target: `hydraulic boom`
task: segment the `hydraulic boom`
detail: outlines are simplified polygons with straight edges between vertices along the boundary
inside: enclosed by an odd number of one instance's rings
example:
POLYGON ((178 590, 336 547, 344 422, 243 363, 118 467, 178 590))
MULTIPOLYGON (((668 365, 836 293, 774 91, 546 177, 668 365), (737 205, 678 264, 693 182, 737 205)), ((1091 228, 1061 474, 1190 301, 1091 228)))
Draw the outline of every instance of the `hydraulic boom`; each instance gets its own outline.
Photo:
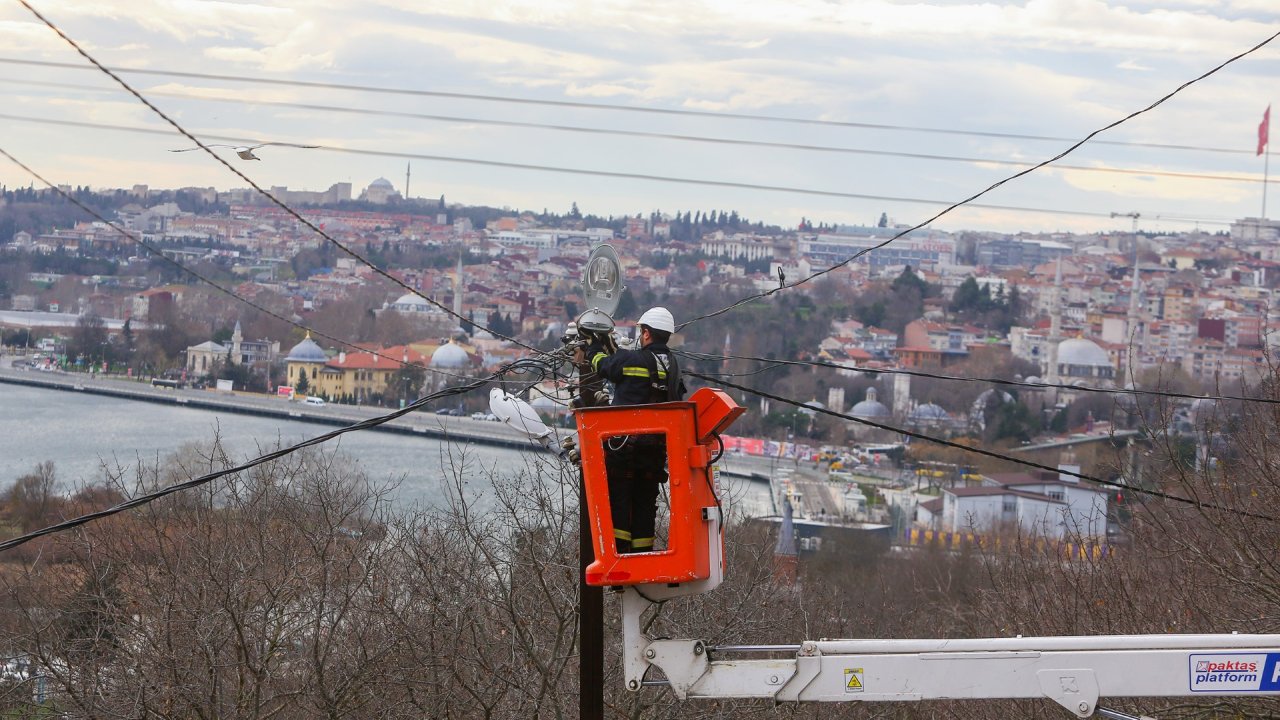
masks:
MULTIPOLYGON (((651 603, 631 586, 623 594, 624 668, 627 689, 637 690, 646 685, 668 685, 680 699, 769 698, 782 702, 918 701, 940 699, 1051 699, 1082 719, 1095 713, 1099 697, 1158 697, 1280 694, 1280 635, 1156 635, 958 639, 821 640, 790 646, 709 646, 698 640, 654 640, 641 633, 640 617, 651 603), (666 681, 645 679, 651 667, 659 669, 666 681)), ((1110 717, 1126 717, 1107 710, 1110 717)))

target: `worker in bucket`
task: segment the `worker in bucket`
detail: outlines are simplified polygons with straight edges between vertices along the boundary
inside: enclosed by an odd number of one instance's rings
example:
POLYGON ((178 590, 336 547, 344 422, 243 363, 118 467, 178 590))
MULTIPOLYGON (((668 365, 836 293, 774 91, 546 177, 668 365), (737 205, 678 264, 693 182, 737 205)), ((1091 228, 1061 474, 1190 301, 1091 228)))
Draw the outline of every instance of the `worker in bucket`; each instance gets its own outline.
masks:
MULTIPOLYGON (((649 552, 654 549, 658 487, 667 480, 667 454, 665 436, 656 434, 618 437, 606 440, 605 456, 609 498, 616 545, 619 553, 649 552)), ((683 399, 685 392, 678 365, 667 344, 676 328, 673 317, 667 308, 653 307, 638 319, 639 349, 609 351, 605 344, 597 340, 580 352, 578 360, 588 362, 595 373, 614 384, 613 406, 675 401, 683 399)))

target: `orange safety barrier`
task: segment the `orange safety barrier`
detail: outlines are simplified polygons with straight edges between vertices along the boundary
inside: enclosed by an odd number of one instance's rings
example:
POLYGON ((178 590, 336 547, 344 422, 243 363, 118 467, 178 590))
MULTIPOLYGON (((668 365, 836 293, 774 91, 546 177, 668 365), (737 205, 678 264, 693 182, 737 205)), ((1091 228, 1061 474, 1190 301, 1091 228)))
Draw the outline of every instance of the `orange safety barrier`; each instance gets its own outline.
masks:
POLYGON ((713 574, 712 558, 723 559, 723 533, 717 532, 715 541, 708 530, 710 522, 719 529, 718 500, 711 473, 710 460, 720 448, 715 437, 745 411, 724 392, 703 387, 685 401, 652 404, 585 408, 576 411, 583 477, 595 559, 586 569, 586 583, 597 586, 634 585, 654 583, 677 584, 706 580, 713 574), (604 445, 608 439, 631 435, 657 435, 665 435, 668 463, 668 492, 670 511, 667 548, 652 552, 621 554, 616 549, 608 493, 604 445), (721 545, 713 549, 709 544, 714 541, 721 545))

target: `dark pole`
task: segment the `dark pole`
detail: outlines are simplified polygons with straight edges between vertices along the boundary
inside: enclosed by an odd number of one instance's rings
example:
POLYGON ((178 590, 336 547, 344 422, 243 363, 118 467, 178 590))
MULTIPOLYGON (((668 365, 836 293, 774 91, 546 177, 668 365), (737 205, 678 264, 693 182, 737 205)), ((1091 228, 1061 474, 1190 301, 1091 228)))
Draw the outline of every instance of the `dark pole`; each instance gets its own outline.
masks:
MULTIPOLYGON (((595 559, 590 520, 585 491, 585 481, 579 464, 579 511, 580 515, 579 544, 579 615, 580 683, 579 720, 603 720, 604 705, 603 694, 604 670, 603 613, 603 588, 586 585, 586 568, 595 559)), ((573 403, 574 408, 590 407, 599 403, 596 392, 602 388, 602 382, 589 365, 577 366, 579 381, 577 396, 573 403)))
POLYGON ((584 489, 580 483, 580 585, 579 592, 580 618, 579 633, 580 655, 580 708, 579 717, 583 720, 603 720, 603 677, 604 673, 603 624, 603 588, 587 585, 585 581, 585 570, 594 558, 589 521, 584 489))

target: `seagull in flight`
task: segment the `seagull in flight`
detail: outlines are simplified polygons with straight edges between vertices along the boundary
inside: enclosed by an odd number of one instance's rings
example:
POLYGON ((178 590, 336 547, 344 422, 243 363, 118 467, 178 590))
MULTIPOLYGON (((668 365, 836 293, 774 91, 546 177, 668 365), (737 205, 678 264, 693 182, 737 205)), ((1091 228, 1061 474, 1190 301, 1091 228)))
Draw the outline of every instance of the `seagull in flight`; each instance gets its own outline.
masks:
MULTIPOLYGON (((204 147, 211 148, 232 148, 239 157, 244 160, 261 160, 253 151, 266 146, 281 146, 308 149, 314 149, 320 147, 313 145, 306 145, 283 142, 266 142, 247 146, 242 146, 223 144, 208 144, 204 147)), ((186 152, 201 149, 197 147, 174 150, 170 150, 170 152, 186 152)))

